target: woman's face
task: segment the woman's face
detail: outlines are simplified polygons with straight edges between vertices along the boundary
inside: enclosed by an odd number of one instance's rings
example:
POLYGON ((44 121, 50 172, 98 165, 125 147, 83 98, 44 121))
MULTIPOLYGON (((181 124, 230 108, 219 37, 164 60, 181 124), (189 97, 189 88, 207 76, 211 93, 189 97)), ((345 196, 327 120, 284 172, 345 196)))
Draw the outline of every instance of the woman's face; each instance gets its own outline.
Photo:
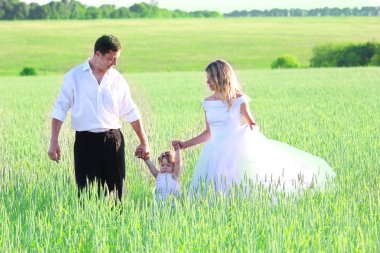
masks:
POLYGON ((207 78, 206 82, 208 86, 211 91, 215 91, 216 90, 216 86, 215 84, 212 80, 212 79, 208 73, 207 72, 206 78, 207 78))
POLYGON ((174 169, 173 164, 168 161, 167 158, 163 158, 161 163, 160 166, 160 172, 167 172, 172 173, 174 169))

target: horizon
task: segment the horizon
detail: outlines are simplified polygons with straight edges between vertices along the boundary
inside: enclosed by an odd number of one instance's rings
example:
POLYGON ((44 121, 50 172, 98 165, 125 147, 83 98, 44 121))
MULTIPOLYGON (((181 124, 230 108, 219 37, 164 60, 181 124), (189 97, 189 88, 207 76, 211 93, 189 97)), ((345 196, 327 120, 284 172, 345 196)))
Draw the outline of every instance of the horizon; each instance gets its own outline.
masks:
MULTIPOLYGON (((129 0, 108 0, 104 1, 100 0, 76 0, 87 6, 98 6, 106 4, 111 4, 120 7, 129 7, 134 4, 143 2, 148 3, 156 2, 159 8, 163 8, 171 10, 178 9, 185 11, 199 11, 203 10, 214 11, 218 11, 222 13, 228 13, 237 10, 237 11, 246 10, 267 10, 276 8, 283 9, 291 9, 295 8, 306 9, 323 8, 325 7, 332 8, 336 7, 341 8, 359 8, 369 6, 380 6, 380 0, 365 0, 361 1, 349 0, 342 1, 336 0, 331 1, 325 0, 316 1, 304 0, 270 0, 259 2, 240 0, 231 1, 227 0, 210 0, 206 1, 202 0, 192 0, 191 2, 183 0, 178 0, 174 2, 171 0, 141 1, 129 0)), ((21 2, 29 3, 33 2, 42 5, 54 1, 60 1, 58 0, 26 0, 21 2)))

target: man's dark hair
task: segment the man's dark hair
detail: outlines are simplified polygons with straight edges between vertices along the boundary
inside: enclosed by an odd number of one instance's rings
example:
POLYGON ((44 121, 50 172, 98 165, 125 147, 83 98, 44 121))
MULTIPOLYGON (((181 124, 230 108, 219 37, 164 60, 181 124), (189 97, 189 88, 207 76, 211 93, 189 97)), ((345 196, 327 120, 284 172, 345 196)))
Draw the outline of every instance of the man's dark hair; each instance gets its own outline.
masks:
POLYGON ((111 35, 104 35, 97 39, 96 43, 95 41, 94 49, 94 53, 95 55, 96 51, 100 51, 103 55, 109 52, 109 51, 113 51, 115 52, 120 50, 121 49, 121 45, 119 41, 115 36, 111 35))

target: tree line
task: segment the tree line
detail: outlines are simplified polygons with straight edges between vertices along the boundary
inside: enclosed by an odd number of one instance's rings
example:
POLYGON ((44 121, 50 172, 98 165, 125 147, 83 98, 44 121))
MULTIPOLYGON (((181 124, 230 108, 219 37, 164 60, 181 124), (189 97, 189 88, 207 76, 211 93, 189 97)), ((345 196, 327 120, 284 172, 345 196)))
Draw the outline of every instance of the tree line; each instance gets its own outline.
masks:
POLYGON ((297 16, 295 17, 304 16, 380 16, 380 6, 375 7, 371 7, 353 8, 336 8, 338 7, 330 8, 327 7, 323 8, 316 8, 308 10, 298 8, 292 9, 281 9, 277 8, 269 10, 254 10, 248 11, 244 10, 240 11, 235 11, 228 13, 224 14, 225 17, 280 17, 297 16))
POLYGON ((52 1, 43 5, 39 5, 36 3, 27 4, 18 0, 0 0, 0 19, 7 20, 41 19, 94 19, 109 18, 113 19, 124 18, 167 18, 202 17, 220 17, 223 15, 216 11, 195 11, 187 12, 180 10, 170 10, 158 7, 156 2, 135 4, 129 7, 122 7, 118 8, 114 5, 105 4, 98 7, 84 5, 78 1, 70 0, 52 1))
POLYGON ((46 4, 42 5, 35 3, 28 4, 17 0, 0 0, 0 19, 5 20, 47 19, 94 19, 109 18, 113 19, 126 18, 178 18, 201 17, 254 17, 277 16, 380 16, 380 7, 345 8, 320 8, 308 10, 296 9, 275 9, 267 10, 235 11, 223 14, 217 11, 192 11, 188 12, 177 9, 175 10, 170 10, 163 8, 159 8, 157 2, 153 0, 149 3, 137 3, 129 7, 120 7, 118 8, 114 5, 105 4, 98 7, 84 5, 78 1, 70 0, 52 1, 46 4))

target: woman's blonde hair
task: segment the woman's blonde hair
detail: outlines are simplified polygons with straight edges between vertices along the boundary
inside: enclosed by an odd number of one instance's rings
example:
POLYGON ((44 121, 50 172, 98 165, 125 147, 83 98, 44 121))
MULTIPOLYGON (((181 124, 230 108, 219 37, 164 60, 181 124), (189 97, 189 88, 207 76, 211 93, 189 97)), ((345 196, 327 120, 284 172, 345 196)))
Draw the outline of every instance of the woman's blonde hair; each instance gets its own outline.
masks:
POLYGON ((211 79, 211 80, 216 86, 216 90, 221 96, 221 100, 227 103, 229 109, 232 105, 232 100, 238 96, 238 94, 241 94, 241 90, 234 71, 230 64, 223 60, 217 60, 212 62, 207 66, 205 70, 211 79))
POLYGON ((171 151, 166 151, 162 153, 161 153, 159 157, 158 158, 159 164, 161 164, 164 158, 166 158, 168 162, 174 164, 175 162, 175 152, 171 151))

